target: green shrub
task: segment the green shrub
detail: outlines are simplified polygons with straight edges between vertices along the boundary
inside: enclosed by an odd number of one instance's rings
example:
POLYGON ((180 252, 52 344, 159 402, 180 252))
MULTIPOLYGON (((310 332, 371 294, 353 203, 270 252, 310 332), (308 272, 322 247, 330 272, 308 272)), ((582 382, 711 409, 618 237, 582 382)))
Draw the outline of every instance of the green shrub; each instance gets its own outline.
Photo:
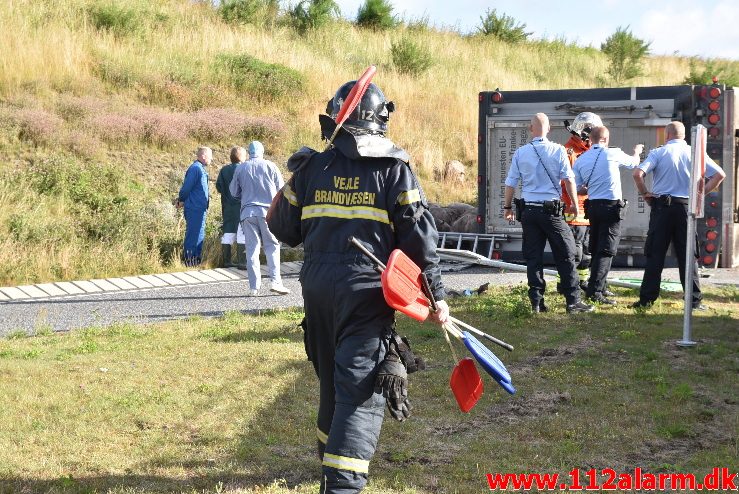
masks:
POLYGON ((360 6, 357 15, 356 24, 361 27, 376 29, 389 29, 395 27, 399 22, 392 13, 393 7, 389 0, 365 0, 364 4, 360 6))
POLYGON ((629 30, 628 26, 625 28, 619 27, 616 32, 607 38, 605 42, 601 45, 601 51, 608 57, 610 64, 607 72, 618 86, 623 84, 638 76, 643 75, 642 64, 643 60, 648 53, 650 44, 634 36, 629 30))
POLYGON ((417 76, 428 70, 434 63, 433 58, 429 50, 422 45, 415 42, 409 37, 404 37, 396 42, 392 42, 391 53, 393 66, 401 73, 417 76))
POLYGON ((216 60, 216 64, 219 69, 227 73, 229 84, 236 89, 247 92, 258 99, 267 100, 273 100, 289 95, 299 94, 304 90, 305 84, 301 73, 293 69, 277 64, 269 64, 247 54, 233 55, 222 54, 216 60))
POLYGON ((39 194, 53 196, 66 196, 76 204, 85 206, 92 213, 97 213, 107 209, 115 208, 128 201, 124 194, 123 185, 127 183, 120 168, 96 164, 82 165, 79 161, 57 157, 53 157, 35 162, 28 172, 28 179, 33 189, 39 194))
POLYGON ((88 16, 93 25, 98 29, 109 31, 119 36, 129 35, 134 33, 140 28, 140 20, 138 11, 126 6, 111 2, 92 4, 87 11, 88 16))
POLYGON ((263 25, 274 24, 277 19, 279 11, 279 0, 225 0, 218 6, 218 11, 223 20, 229 23, 263 25))
POLYGON ((505 14, 498 14, 496 9, 487 9, 485 15, 480 17, 481 23, 477 31, 484 36, 492 36, 509 43, 517 43, 526 41, 533 32, 525 32, 526 24, 522 23, 518 24, 514 18, 505 14))
POLYGON ((321 27, 340 15, 340 9, 337 3, 333 0, 302 0, 289 12, 294 28, 302 34, 309 30, 321 27))
POLYGON ((714 76, 718 78, 719 82, 731 86, 739 86, 739 70, 726 61, 714 60, 710 59, 704 60, 697 58, 692 58, 689 63, 690 69, 689 75, 683 81, 684 84, 698 85, 711 84, 714 76))

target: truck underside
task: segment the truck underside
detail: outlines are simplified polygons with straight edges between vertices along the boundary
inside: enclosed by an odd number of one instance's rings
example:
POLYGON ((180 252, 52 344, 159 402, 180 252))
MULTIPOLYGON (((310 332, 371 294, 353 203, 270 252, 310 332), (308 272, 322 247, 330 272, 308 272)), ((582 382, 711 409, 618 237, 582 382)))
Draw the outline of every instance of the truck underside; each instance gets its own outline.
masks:
MULTIPOLYGON (((478 221, 480 233, 495 235, 494 257, 510 260, 521 260, 521 228, 519 223, 506 221, 503 214, 504 183, 514 151, 529 142, 528 126, 531 116, 540 111, 549 116, 552 129, 548 138, 563 145, 571 137, 564 123, 585 110, 598 114, 610 131, 610 145, 621 148, 629 154, 637 143, 645 144, 643 159, 651 149, 665 144, 664 126, 672 120, 681 120, 688 129, 700 123, 708 128, 707 154, 727 173, 727 178, 719 189, 705 197, 705 217, 698 221, 700 266, 709 267, 732 267, 739 264, 739 228, 737 214, 737 130, 739 115, 735 108, 734 89, 716 85, 535 91, 495 91, 479 93, 479 136, 478 221)), ((638 194, 629 170, 622 170, 622 193, 629 204, 626 217, 622 224, 622 237, 614 265, 642 266, 644 262, 644 245, 648 229, 650 208, 638 194)), ((651 176, 647 176, 647 185, 651 186, 651 176)))

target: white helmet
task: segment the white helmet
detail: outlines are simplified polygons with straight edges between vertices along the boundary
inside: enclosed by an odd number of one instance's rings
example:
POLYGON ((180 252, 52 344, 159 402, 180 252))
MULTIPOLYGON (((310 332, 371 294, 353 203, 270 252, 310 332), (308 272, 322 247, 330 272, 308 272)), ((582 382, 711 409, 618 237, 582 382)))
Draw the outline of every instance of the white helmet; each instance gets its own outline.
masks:
POLYGON ((590 112, 582 112, 575 118, 573 122, 568 128, 572 133, 584 139, 586 139, 594 127, 598 127, 603 125, 601 119, 597 114, 590 112))

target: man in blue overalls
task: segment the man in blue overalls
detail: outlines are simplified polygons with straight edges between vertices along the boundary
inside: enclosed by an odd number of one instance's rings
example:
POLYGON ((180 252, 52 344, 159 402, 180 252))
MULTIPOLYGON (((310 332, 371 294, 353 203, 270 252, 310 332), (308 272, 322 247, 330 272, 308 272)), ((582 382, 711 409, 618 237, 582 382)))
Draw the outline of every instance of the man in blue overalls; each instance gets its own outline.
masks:
MULTIPOLYGON (((402 421, 411 414, 405 383, 413 362, 398 353, 397 336, 394 331, 394 311, 384 302, 379 275, 368 260, 347 242, 352 235, 384 262, 395 248, 401 249, 421 268, 439 305, 439 311, 432 316, 437 322, 445 322, 449 315, 436 252, 438 234, 425 197, 408 164, 409 155, 385 137, 389 115, 394 106, 376 85, 371 84, 327 151, 321 153, 304 147, 289 159, 288 168, 294 175, 276 197, 268 216, 269 227, 278 239, 292 246, 304 243, 305 261, 300 275, 305 305, 305 348, 320 382, 320 402, 317 423, 318 449, 323 464, 320 493, 351 494, 361 492, 367 481, 369 464, 377 445, 386 404, 392 416, 402 421), (393 381, 404 384, 401 394, 396 394, 382 384, 393 381)), ((331 136, 336 126, 334 119, 356 81, 342 85, 328 105, 327 115, 320 115, 322 136, 331 136)))
POLYGON ((186 266, 196 266, 200 264, 202 259, 202 248, 205 235, 205 223, 209 200, 208 176, 206 168, 211 162, 213 157, 212 150, 207 147, 200 147, 197 151, 195 160, 187 170, 183 184, 179 192, 177 206, 184 207, 184 214, 186 222, 186 230, 183 249, 183 261, 186 266))

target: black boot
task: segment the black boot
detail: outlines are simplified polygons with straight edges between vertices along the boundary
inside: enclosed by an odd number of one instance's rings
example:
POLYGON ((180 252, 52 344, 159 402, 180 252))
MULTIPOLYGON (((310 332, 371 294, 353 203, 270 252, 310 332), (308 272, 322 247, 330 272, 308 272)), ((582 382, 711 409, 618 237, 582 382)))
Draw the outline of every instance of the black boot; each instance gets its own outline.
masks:
POLYGON ((229 244, 222 244, 222 256, 221 267, 224 268, 233 267, 232 258, 231 260, 232 254, 232 246, 229 244))
POLYGON ((246 259, 245 244, 241 244, 237 243, 237 262, 236 267, 240 270, 246 270, 247 268, 246 263, 246 259))

